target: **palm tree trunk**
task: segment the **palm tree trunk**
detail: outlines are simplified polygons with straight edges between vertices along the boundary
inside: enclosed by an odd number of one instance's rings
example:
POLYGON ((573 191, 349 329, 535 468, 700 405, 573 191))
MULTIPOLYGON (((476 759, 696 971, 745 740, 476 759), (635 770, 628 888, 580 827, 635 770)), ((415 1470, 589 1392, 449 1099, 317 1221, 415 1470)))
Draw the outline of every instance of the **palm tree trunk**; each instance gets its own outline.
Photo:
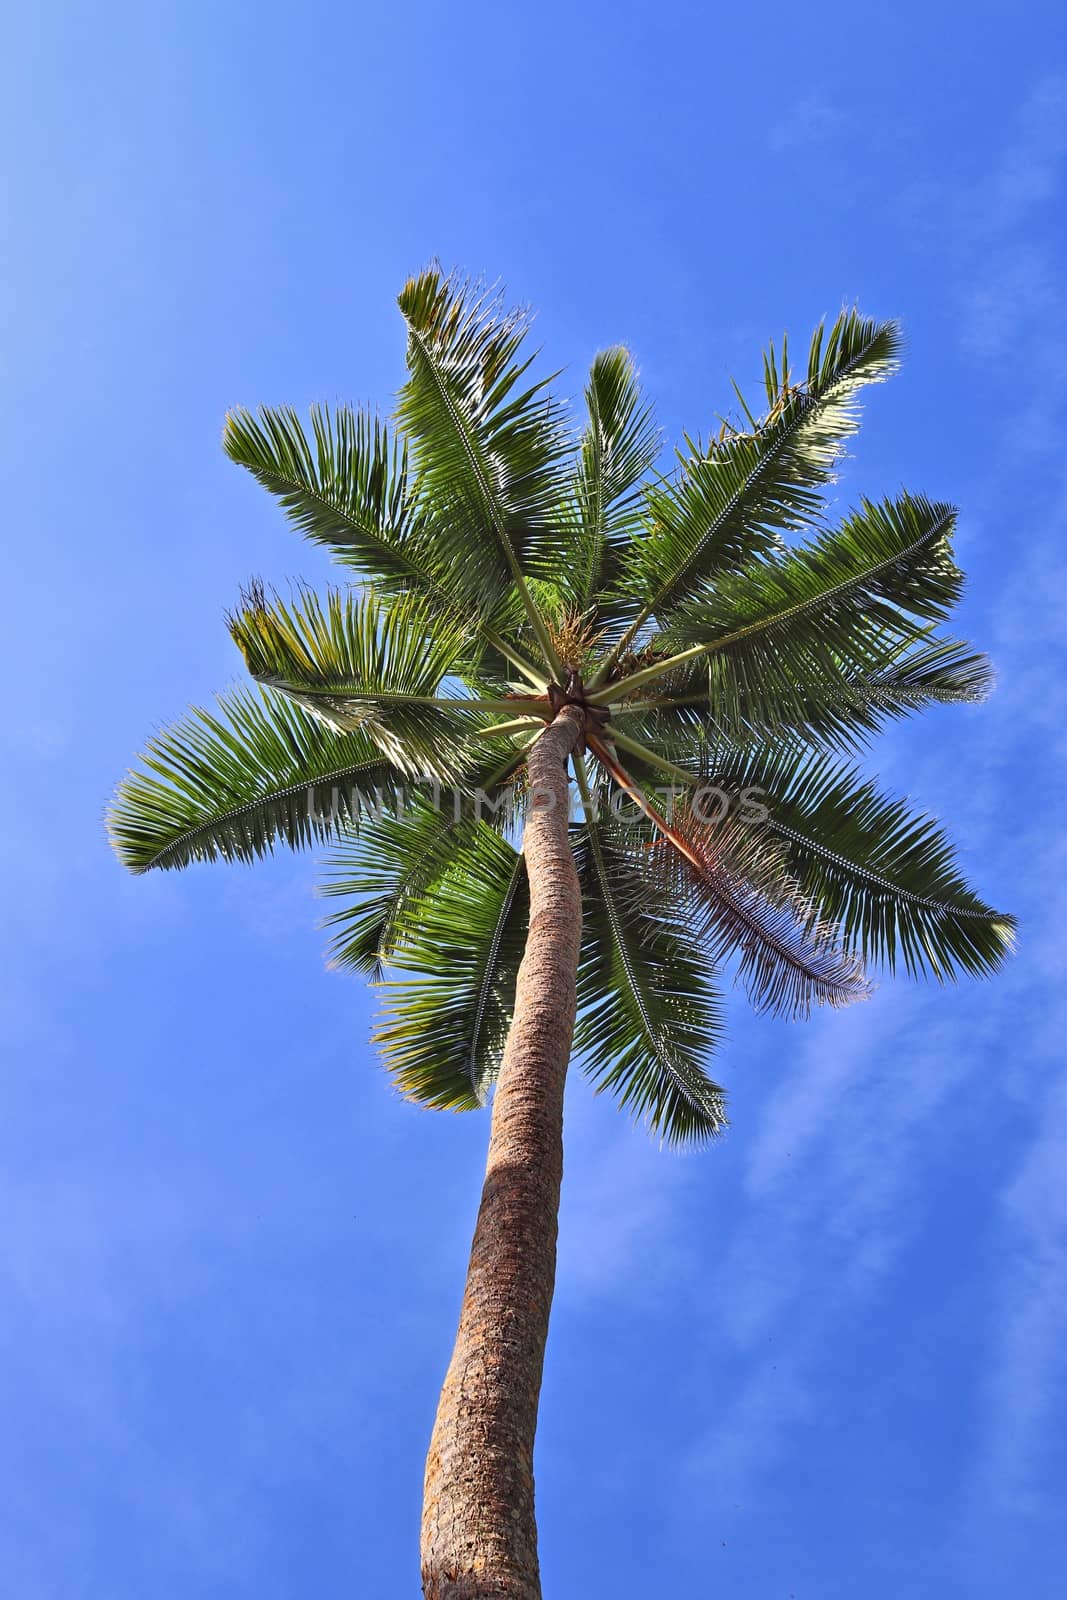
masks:
POLYGON ((567 760, 582 729, 582 711, 566 705, 532 749, 528 763, 531 800, 523 848, 532 896, 526 950, 518 973, 514 1013, 494 1098, 487 1168, 468 1271, 457 1339, 440 1400, 427 1460, 422 1529, 423 1592, 427 1600, 540 1600, 532 1462, 544 1353, 554 1286, 558 1208, 562 1170, 563 1093, 576 1013, 576 981, 581 925, 580 889, 568 835, 567 760))

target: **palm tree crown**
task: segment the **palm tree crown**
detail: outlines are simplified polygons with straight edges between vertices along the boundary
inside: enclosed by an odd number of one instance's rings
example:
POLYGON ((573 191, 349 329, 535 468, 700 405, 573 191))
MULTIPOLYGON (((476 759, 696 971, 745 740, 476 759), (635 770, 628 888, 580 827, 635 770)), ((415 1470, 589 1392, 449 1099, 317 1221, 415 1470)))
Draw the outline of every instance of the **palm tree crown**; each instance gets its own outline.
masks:
POLYGON ((661 444, 627 351, 613 347, 594 359, 579 432, 531 369, 526 318, 475 286, 430 270, 409 281, 398 300, 408 327, 407 372, 392 428, 355 409, 313 410, 308 430, 290 409, 229 415, 224 448, 277 497, 296 526, 359 576, 358 587, 282 599, 253 584, 228 621, 254 682, 158 735, 120 786, 108 819, 117 854, 134 872, 326 842, 332 960, 377 978, 385 996, 377 1042, 403 1093, 430 1106, 464 1109, 482 1104, 502 1058, 530 904, 522 855, 512 842, 523 809, 525 753, 565 702, 583 708, 583 737, 571 763, 579 801, 571 831, 584 902, 576 1051, 589 1074, 669 1140, 703 1140, 723 1127, 723 1094, 705 1068, 722 1027, 716 972, 733 968, 756 1005, 791 1015, 864 997, 872 965, 948 978, 994 970, 1011 944, 1012 920, 981 903, 960 877, 942 829, 859 774, 854 758, 883 723, 940 701, 976 702, 990 686, 986 659, 938 631, 962 588, 950 548, 954 508, 916 495, 866 502, 830 527, 825 493, 856 419, 859 389, 890 376, 900 355, 899 328, 846 311, 812 338, 804 372, 793 373, 785 345, 764 355, 766 411, 742 410, 708 440, 686 437, 670 471, 657 470, 661 444))

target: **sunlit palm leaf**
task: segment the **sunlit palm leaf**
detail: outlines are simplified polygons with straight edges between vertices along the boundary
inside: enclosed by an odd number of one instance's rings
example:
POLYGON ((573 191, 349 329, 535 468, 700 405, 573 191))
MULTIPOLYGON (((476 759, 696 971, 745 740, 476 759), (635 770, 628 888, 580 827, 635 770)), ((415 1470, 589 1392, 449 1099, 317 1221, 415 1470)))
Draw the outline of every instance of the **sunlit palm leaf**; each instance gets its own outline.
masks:
POLYGON ((806 380, 794 386, 786 363, 777 361, 772 347, 764 362, 770 411, 761 421, 749 416, 750 432, 727 428, 707 448, 690 441, 676 480, 655 486, 648 496, 652 521, 647 536, 635 542, 623 568, 620 589, 641 599, 645 613, 662 620, 676 604, 697 594, 704 583, 773 548, 781 534, 815 525, 822 510, 821 489, 830 481, 846 440, 855 432, 858 421, 857 396, 864 385, 884 380, 896 370, 902 342, 897 324, 867 320, 852 310, 842 312, 826 336, 821 324, 812 339, 806 380))
POLYGON ((408 379, 401 391, 396 412, 417 460, 420 503, 432 508, 438 546, 449 565, 471 565, 481 590, 495 596, 520 578, 547 568, 551 562, 553 517, 563 496, 564 468, 572 449, 544 380, 525 383, 533 358, 521 352, 528 325, 524 313, 505 310, 500 295, 430 269, 407 283, 398 300, 408 325, 408 379))
MULTIPOLYGON (((843 682, 887 669, 904 650, 920 646, 931 623, 940 623, 959 596, 963 578, 952 560, 948 538, 955 516, 953 508, 914 496, 876 506, 867 502, 837 530, 775 561, 751 566, 676 610, 666 641, 693 660, 707 659, 709 700, 713 719, 726 728, 747 718, 767 729, 801 720, 813 698, 838 692, 843 682), (872 649, 881 655, 872 665, 872 649)), ((634 689, 665 674, 662 664, 635 675, 630 681, 634 689)))
POLYGON ((462 655, 464 632, 435 614, 429 602, 412 593, 385 602, 368 590, 359 594, 329 591, 325 604, 306 589, 289 605, 253 586, 240 610, 229 617, 230 630, 254 679, 294 698, 312 712, 341 727, 361 727, 394 762, 413 775, 448 776, 461 772, 473 723, 457 698, 456 709, 432 703, 462 655))
POLYGON ((832 674, 833 657, 821 656, 815 681, 788 682, 784 694, 775 695, 775 681, 759 681, 754 698, 746 692, 751 682, 731 686, 728 718, 723 715, 721 686, 726 670, 716 679, 713 690, 706 657, 699 656, 621 705, 614 713, 619 727, 683 766, 693 767, 723 746, 749 744, 784 735, 805 743, 844 751, 862 749, 885 724, 941 704, 980 704, 992 689, 992 671, 988 658, 960 641, 922 635, 918 644, 885 641, 880 632, 857 629, 850 642, 848 663, 840 663, 836 682, 832 674), (866 671, 856 665, 868 654, 866 671))
POLYGON ((347 407, 315 407, 310 412, 310 436, 294 409, 262 407, 256 414, 238 407, 227 415, 223 443, 229 457, 246 468, 277 498, 298 530, 379 585, 412 586, 433 593, 441 582, 432 531, 418 507, 408 467, 406 446, 374 415, 347 407))
POLYGON ((131 771, 121 782, 108 812, 109 836, 119 858, 136 873, 155 867, 185 867, 193 861, 219 859, 250 861, 272 851, 278 840, 296 849, 334 836, 339 827, 356 822, 362 803, 376 803, 376 794, 392 801, 402 776, 365 731, 336 731, 274 692, 239 690, 219 697, 219 714, 197 708, 150 740, 141 758, 143 769, 131 771))
MULTIPOLYGON (((660 436, 649 405, 642 398, 632 358, 626 348, 616 347, 600 352, 594 360, 585 392, 588 419, 580 441, 572 501, 563 514, 567 542, 559 570, 572 606, 583 613, 599 601, 601 625, 612 620, 607 595, 618 568, 620 554, 640 531, 646 510, 641 485, 654 464, 660 449, 660 436)), ((628 594, 616 609, 620 615, 634 610, 636 597, 628 594)))
POLYGON ((940 705, 977 705, 988 697, 994 680, 988 657, 959 641, 930 636, 916 645, 894 641, 890 661, 867 672, 857 672, 854 665, 863 648, 859 637, 850 652, 853 663, 837 686, 824 681, 814 684, 802 719, 790 723, 787 709, 776 715, 769 729, 759 724, 754 715, 744 715, 743 724, 752 739, 779 728, 810 743, 844 751, 862 748, 885 724, 940 705))
POLYGON ((374 583, 382 594, 413 591, 427 599, 450 625, 459 622, 473 633, 469 645, 473 661, 496 660, 501 638, 477 560, 460 548, 450 551, 434 527, 432 505, 422 504, 409 467, 407 444, 374 415, 343 406, 311 408, 309 432, 290 408, 262 408, 255 414, 239 408, 228 415, 223 442, 230 457, 248 469, 281 503, 294 525, 308 538, 327 547, 335 559, 374 583))

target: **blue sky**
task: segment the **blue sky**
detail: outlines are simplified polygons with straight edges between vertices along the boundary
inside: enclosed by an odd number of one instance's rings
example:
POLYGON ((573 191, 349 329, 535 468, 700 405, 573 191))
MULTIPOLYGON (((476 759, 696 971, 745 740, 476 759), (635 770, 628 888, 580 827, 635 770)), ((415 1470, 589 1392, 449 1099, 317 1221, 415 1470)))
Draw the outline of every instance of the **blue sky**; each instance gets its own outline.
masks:
POLYGON ((539 1506, 546 1595, 725 1594, 773 1600, 1058 1596, 1066 1563, 1067 1260, 1063 614, 1065 579, 1067 39, 1053 3, 710 8, 273 5, 45 4, 9 15, 0 74, 5 569, 15 580, 5 625, 4 1062, 0 1085, 0 1584, 25 1600, 167 1600, 414 1595, 421 1460, 452 1336, 487 1134, 485 1118, 436 1116, 399 1104, 367 1048, 373 1002, 357 981, 324 972, 310 859, 131 880, 107 854, 100 817, 112 785, 148 731, 240 676, 221 615, 250 574, 323 580, 329 569, 218 447, 231 403, 390 400, 403 358, 395 291, 431 254, 496 278, 540 309, 539 332, 572 393, 596 347, 627 341, 668 431, 706 429, 783 326, 800 336, 847 300, 904 321, 911 349, 904 374, 873 394, 840 499, 910 487, 961 504, 960 557, 972 577, 959 626, 995 655, 1000 689, 985 709, 941 711, 879 743, 870 768, 950 821, 979 892, 1021 915, 1021 952, 999 981, 945 992, 885 983, 869 1005, 800 1026, 752 1018, 737 996, 722 1071, 734 1120, 726 1142, 697 1155, 663 1153, 577 1077, 571 1082, 559 1282, 539 1439, 539 1506))

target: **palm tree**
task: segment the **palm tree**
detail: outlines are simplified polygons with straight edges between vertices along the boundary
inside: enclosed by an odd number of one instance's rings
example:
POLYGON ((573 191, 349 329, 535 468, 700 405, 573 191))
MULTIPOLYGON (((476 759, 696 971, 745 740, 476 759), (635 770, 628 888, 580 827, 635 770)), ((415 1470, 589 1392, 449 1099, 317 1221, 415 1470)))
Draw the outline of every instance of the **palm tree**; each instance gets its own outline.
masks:
POLYGON ((573 1050, 590 1077, 668 1142, 706 1142, 724 1128, 724 1094, 705 1069, 722 1027, 715 974, 731 967, 756 1006, 792 1017, 865 997, 869 966, 947 979, 995 970, 1011 944, 1012 920, 980 902, 961 878, 942 830, 859 774, 853 760, 882 724, 937 702, 977 702, 990 686, 986 660, 938 630, 962 588, 950 551, 953 508, 912 494, 860 506, 831 528, 824 495, 857 417, 857 392, 895 370, 900 331, 847 310, 813 336, 804 374, 791 372, 786 344, 764 356, 767 409, 758 417, 745 405, 707 441, 687 437, 670 471, 656 470, 661 445, 625 349, 598 354, 585 389, 586 420, 575 435, 524 348, 527 320, 475 286, 429 269, 403 288, 408 368, 392 431, 376 418, 347 409, 313 411, 308 431, 290 409, 229 415, 224 448, 279 500, 296 527, 358 576, 359 586, 318 599, 304 589, 284 600, 254 583, 228 621, 256 687, 227 694, 156 737, 120 786, 109 816, 115 851, 134 872, 328 842, 333 962, 376 978, 385 1000, 376 1040, 402 1094, 423 1105, 466 1111, 493 1101, 488 1163, 457 1336, 425 1470, 423 1592, 436 1600, 539 1596, 531 1459, 554 1275, 565 1072, 573 1050))

